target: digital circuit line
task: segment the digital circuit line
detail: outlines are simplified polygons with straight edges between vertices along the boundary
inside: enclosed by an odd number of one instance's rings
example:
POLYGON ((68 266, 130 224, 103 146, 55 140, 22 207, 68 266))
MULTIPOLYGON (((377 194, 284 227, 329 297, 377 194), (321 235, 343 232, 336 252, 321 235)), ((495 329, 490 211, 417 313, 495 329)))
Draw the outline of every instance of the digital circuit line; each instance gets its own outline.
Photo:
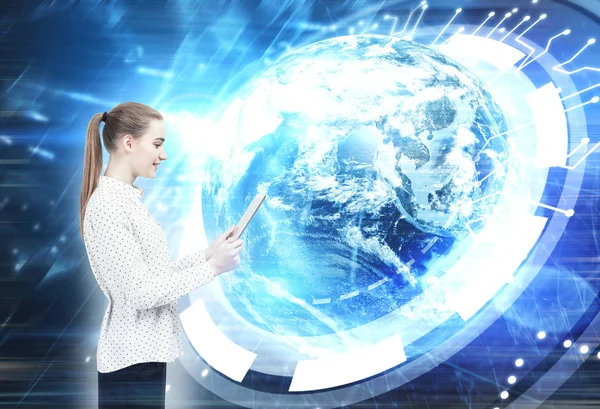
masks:
POLYGON ((577 152, 584 146, 586 146, 589 142, 590 141, 589 138, 585 137, 587 138, 583 138, 579 145, 570 153, 566 156, 567 160, 569 158, 577 152))
POLYGON ((493 11, 489 13, 487 18, 480 24, 474 32, 470 34, 472 36, 476 34, 483 26, 483 25, 495 15, 495 12, 493 11))
POLYGON ((541 57, 543 55, 547 53, 553 40, 560 36, 565 36, 570 34, 570 29, 565 29, 567 30, 564 30, 560 33, 554 36, 549 39, 546 46, 544 50, 534 58, 528 61, 529 56, 518 66, 518 70, 524 68, 541 57))
POLYGON ((563 101, 569 98, 573 97, 582 93, 598 87, 600 87, 600 83, 596 84, 584 89, 569 95, 562 98, 561 97, 561 101, 563 101))
MULTIPOLYGON (((562 165, 558 165, 557 167, 562 168, 569 170, 573 170, 579 166, 584 160, 600 146, 600 142, 598 142, 584 155, 573 165, 571 166, 562 165)), ((589 139, 588 138, 584 138, 581 145, 577 148, 568 156, 566 157, 569 157, 579 149, 584 143, 585 140, 586 142, 585 144, 589 143, 589 139)))
POLYGON ((555 211, 556 212, 561 213, 568 217, 570 217, 574 215, 574 210, 572 209, 562 209, 531 200, 528 200, 529 203, 540 207, 555 211))
POLYGON ((462 8, 457 8, 454 15, 450 20, 440 32, 438 35, 430 45, 431 46, 433 46, 444 32, 446 31, 449 26, 460 13, 462 12, 462 8))
POLYGON ((420 8, 424 5, 426 5, 426 1, 422 1, 417 7, 412 10, 411 11, 409 15, 402 31, 396 33, 394 32, 396 25, 398 21, 398 17, 394 16, 386 15, 384 16, 384 20, 388 20, 390 19, 394 20, 394 22, 390 31, 389 35, 392 36, 396 36, 405 32, 411 19, 414 12, 420 8))
POLYGON ((600 72, 600 68, 587 66, 577 69, 573 71, 567 71, 562 68, 565 65, 570 63, 576 59, 587 47, 595 43, 595 38, 590 38, 584 46, 572 57, 568 60, 562 63, 552 67, 553 70, 566 74, 570 75, 586 70, 600 72))
POLYGON ((485 37, 485 38, 489 38, 504 21, 508 18, 512 16, 512 14, 511 12, 507 12, 502 19, 485 37))
POLYGON ((501 39, 500 42, 502 42, 511 34, 518 28, 523 24, 528 21, 529 21, 530 17, 531 16, 525 16, 522 20, 501 39))
MULTIPOLYGON (((525 47, 530 50, 531 54, 530 55, 534 53, 534 49, 525 44, 521 40, 520 42, 520 37, 530 30, 539 20, 535 22, 520 34, 516 39, 517 42, 525 47)), ((524 23, 530 20, 530 16, 526 15, 519 24, 518 24, 499 41, 502 42, 512 33, 520 26, 524 23)), ((499 73, 494 77, 487 82, 490 84, 494 83, 498 79, 504 75, 504 74, 510 70, 510 67, 499 73)), ((525 59, 529 58, 529 56, 525 59)))
POLYGON ((589 104, 593 104, 597 103, 600 99, 600 97, 596 96, 594 96, 589 100, 585 102, 579 104, 564 110, 565 113, 584 106, 589 104))
POLYGON ((516 37, 515 41, 521 45, 529 50, 530 50, 530 52, 527 56, 524 61, 526 61, 535 53, 535 49, 531 47, 522 41, 521 38, 524 35, 534 27, 542 20, 544 20, 547 16, 547 14, 541 14, 540 17, 525 30, 518 36, 516 37))
POLYGON ((486 140, 484 144, 478 152, 475 158, 476 161, 480 159, 481 152, 483 151, 490 141, 494 139, 510 133, 530 126, 535 124, 535 120, 531 122, 527 123, 514 128, 499 134, 493 136, 488 139, 484 137, 485 141, 486 140))
POLYGON ((412 40, 417 27, 419 24, 423 15, 428 7, 428 6, 426 3, 421 6, 422 8, 421 12, 409 36, 405 36, 406 39, 412 40))
MULTIPOLYGON (((462 26, 457 29, 456 34, 458 34, 464 31, 464 26, 462 26)), ((449 42, 452 37, 451 35, 450 37, 445 40, 441 45, 443 45, 449 42)))
POLYGON ((535 120, 530 122, 522 125, 520 125, 507 131, 494 135, 488 139, 484 137, 485 141, 486 139, 486 143, 482 148, 482 149, 486 146, 488 142, 496 138, 507 134, 530 126, 534 124, 535 124, 535 120))

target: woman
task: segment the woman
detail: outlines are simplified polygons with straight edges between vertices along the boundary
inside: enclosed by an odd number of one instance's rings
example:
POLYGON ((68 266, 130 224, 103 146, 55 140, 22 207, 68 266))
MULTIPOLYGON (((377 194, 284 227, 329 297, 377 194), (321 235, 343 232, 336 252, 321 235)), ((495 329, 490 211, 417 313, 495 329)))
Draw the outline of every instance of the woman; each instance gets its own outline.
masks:
POLYGON ((108 112, 94 115, 89 123, 86 140, 80 214, 81 232, 93 274, 109 302, 101 327, 97 355, 99 409, 123 407, 138 404, 146 408, 164 408, 166 373, 166 362, 172 362, 183 353, 177 302, 180 297, 211 281, 215 276, 230 271, 239 265, 242 241, 237 238, 228 238, 233 226, 217 238, 207 249, 198 251, 173 262, 171 258, 165 235, 160 225, 150 214, 142 203, 143 190, 133 185, 137 177, 154 178, 161 162, 167 159, 164 147, 166 130, 160 112, 142 104, 129 102, 118 105, 108 112), (105 173, 101 177, 102 159, 100 128, 103 121, 102 139, 110 157, 105 173))

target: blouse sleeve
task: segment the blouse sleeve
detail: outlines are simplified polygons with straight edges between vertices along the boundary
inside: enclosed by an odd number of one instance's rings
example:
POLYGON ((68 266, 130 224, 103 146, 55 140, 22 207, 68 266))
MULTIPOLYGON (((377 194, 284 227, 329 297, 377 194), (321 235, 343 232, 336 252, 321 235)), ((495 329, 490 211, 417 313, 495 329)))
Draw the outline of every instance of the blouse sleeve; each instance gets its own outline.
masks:
POLYGON ((171 303, 201 286, 213 280, 215 276, 203 254, 193 253, 175 262, 170 259, 163 265, 168 266, 169 271, 165 271, 158 275, 151 275, 138 243, 123 212, 114 212, 104 217, 95 217, 91 223, 92 228, 89 234, 87 247, 91 261, 95 264, 97 273, 101 278, 108 291, 114 294, 121 291, 124 295, 125 302, 138 310, 145 310, 171 303))
POLYGON ((206 262, 205 254, 205 250, 202 250, 189 254, 173 262, 173 271, 180 271, 193 266, 201 264, 206 262))

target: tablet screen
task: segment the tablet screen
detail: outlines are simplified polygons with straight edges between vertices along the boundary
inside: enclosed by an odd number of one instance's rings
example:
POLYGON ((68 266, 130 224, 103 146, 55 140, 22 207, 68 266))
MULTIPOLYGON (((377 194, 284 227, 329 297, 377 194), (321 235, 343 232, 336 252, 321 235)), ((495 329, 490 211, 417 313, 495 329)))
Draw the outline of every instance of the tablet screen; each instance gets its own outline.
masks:
POLYGON ((240 237, 263 202, 266 198, 266 194, 262 193, 256 195, 244 214, 234 229, 232 233, 229 237, 233 236, 240 237))

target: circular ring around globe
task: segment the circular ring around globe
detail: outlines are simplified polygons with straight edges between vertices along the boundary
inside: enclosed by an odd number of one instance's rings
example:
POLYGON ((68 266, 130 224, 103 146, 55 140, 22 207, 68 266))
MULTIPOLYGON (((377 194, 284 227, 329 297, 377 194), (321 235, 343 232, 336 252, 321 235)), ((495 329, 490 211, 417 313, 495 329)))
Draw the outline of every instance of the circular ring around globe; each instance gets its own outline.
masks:
MULTIPOLYGON (((341 400, 340 392, 344 397, 349 393, 358 393, 363 394, 368 391, 369 396, 375 396, 410 380, 423 372, 415 371, 419 366, 424 371, 443 361, 463 347, 482 331, 501 314, 502 310, 486 308, 487 314, 478 316, 477 325, 473 320, 470 331, 464 330, 454 338, 454 344, 449 344, 443 349, 437 348, 435 354, 420 358, 372 380, 368 382, 340 388, 330 393, 320 393, 287 395, 273 394, 254 391, 241 386, 224 378, 220 378, 217 382, 213 379, 209 385, 193 367, 199 363, 193 364, 186 359, 182 360, 189 372, 195 377, 198 382, 229 401, 242 404, 252 398, 264 395, 265 399, 276 398, 280 402, 305 402, 311 397, 318 400, 323 407, 327 407, 324 401, 330 399, 334 402, 341 400)), ((553 216, 539 244, 544 246, 551 251, 565 226, 565 221, 553 216)), ((572 134, 574 124, 578 124, 578 134, 585 130, 585 119, 576 111, 568 114, 574 117, 569 123, 572 134)), ((582 172, 573 172, 568 174, 566 184, 577 189, 581 182, 582 172)), ((503 292, 506 296, 502 305, 508 306, 520 293, 514 285, 503 292)), ((575 88, 568 78, 560 78, 549 72, 552 77, 564 90, 572 92, 575 88)), ((544 255, 535 250, 530 257, 536 257, 534 265, 542 265, 544 255)), ((535 276, 536 270, 530 269, 530 274, 517 284, 526 285, 535 276)), ((576 195, 560 199, 567 205, 572 206, 576 199, 576 195)), ((557 64, 549 54, 543 60, 548 59, 552 63, 557 64)))

